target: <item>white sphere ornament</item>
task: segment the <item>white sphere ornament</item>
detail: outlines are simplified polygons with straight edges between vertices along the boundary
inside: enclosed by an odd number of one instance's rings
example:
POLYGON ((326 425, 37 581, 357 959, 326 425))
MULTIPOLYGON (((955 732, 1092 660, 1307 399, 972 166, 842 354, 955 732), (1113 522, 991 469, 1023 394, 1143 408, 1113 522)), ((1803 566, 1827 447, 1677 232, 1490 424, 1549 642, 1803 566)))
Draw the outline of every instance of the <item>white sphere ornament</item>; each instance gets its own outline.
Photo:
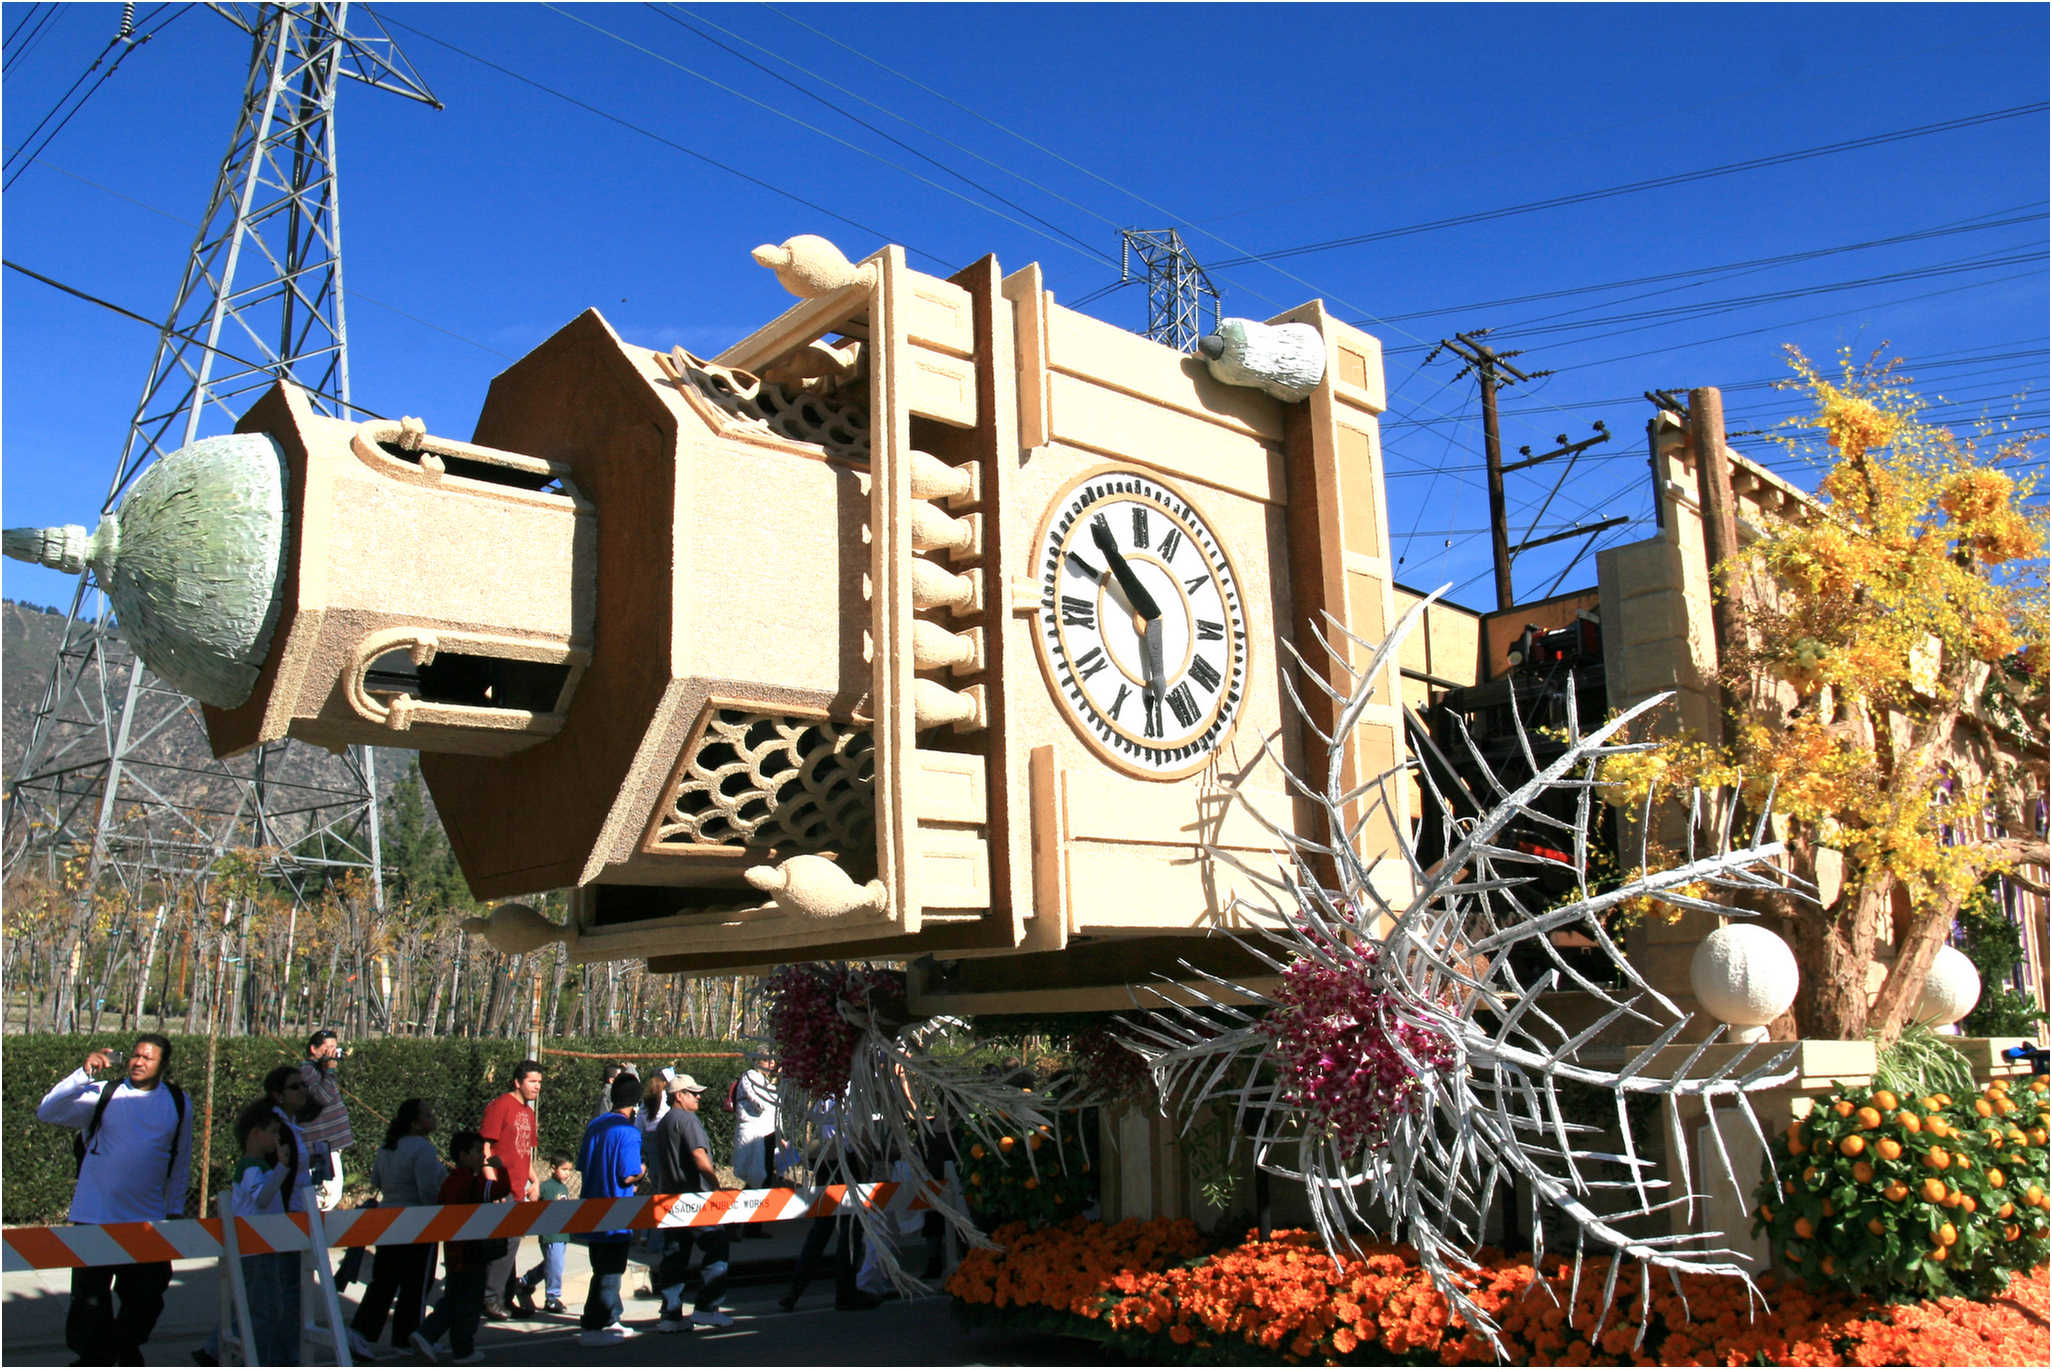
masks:
POLYGON ((1786 1011, 1796 996, 1800 977, 1796 960, 1788 945, 1775 933, 1753 922, 1730 922, 1700 942, 1691 960, 1690 977, 1694 994, 1707 1013, 1732 1026, 1731 1040, 1744 1042, 1765 1041, 1767 1025, 1786 1011))
POLYGON ((1982 986, 1977 969, 1966 955, 1954 947, 1947 945, 1941 947, 1933 961, 1913 1015, 1916 1021, 1936 1027, 1948 1026, 1958 1021, 1974 1008, 1980 998, 1982 986))

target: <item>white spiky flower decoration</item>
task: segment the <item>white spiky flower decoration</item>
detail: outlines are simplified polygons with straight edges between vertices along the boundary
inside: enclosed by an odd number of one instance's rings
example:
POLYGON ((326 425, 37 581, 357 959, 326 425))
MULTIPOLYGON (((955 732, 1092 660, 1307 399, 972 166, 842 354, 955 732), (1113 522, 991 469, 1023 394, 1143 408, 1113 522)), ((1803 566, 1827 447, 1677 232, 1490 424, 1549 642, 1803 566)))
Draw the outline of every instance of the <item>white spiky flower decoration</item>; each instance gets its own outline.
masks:
POLYGON ((1620 1265, 1751 1278, 1722 1231, 1646 1236, 1679 1206, 1693 1219, 1701 1198, 1686 1176, 1676 1193, 1635 1145, 1626 1105, 1635 1098, 1663 1103, 1673 1173, 1692 1174, 1678 1104, 1699 1100, 1724 1179, 1743 1192, 1716 1122, 1718 1108, 1737 1114, 1767 1148, 1747 1094, 1788 1081, 1789 1052, 1749 1048, 1704 1074, 1696 1067, 1725 1031, 1721 1023, 1674 1069, 1642 1072, 1687 1029, 1690 1017, 1640 976, 1605 929, 1606 912, 1645 897, 1728 916, 1745 914, 1696 892, 1790 891, 1764 807, 1748 840, 1734 845, 1728 828, 1676 867, 1650 873, 1642 834, 1641 875, 1605 893, 1591 888, 1588 835, 1604 759, 1644 748, 1612 740, 1662 699, 1648 700, 1585 736, 1569 688, 1562 754, 1542 767, 1521 722, 1518 733, 1531 778, 1511 791, 1451 795, 1428 769, 1392 768, 1347 792, 1342 780, 1356 723, 1433 596, 1415 605, 1385 642, 1372 647, 1333 623, 1326 647, 1352 687, 1341 692, 1299 658, 1302 675, 1340 704, 1323 787, 1290 780, 1320 810, 1327 831, 1305 835, 1259 817, 1286 853, 1277 872, 1256 871, 1225 849, 1212 852, 1253 879, 1267 904, 1237 910, 1266 929, 1246 942, 1281 978, 1269 993, 1185 967, 1196 1000, 1150 993, 1149 1014, 1129 1020, 1129 1045, 1148 1059, 1163 1098, 1230 1106, 1262 1169, 1301 1182, 1327 1250, 1359 1253, 1352 1232, 1370 1229, 1411 1245, 1449 1304, 1502 1350, 1496 1326, 1464 1293, 1455 1271, 1474 1268, 1489 1212, 1508 1184, 1528 1192, 1535 1265, 1544 1255, 1544 1210, 1574 1224, 1574 1287, 1587 1249, 1612 1254, 1601 1306, 1608 1308, 1620 1265), (1415 774, 1445 833, 1444 858, 1427 865, 1405 844, 1413 893, 1399 904, 1380 893, 1360 837, 1377 825, 1404 833, 1396 790, 1415 774), (1615 1099, 1616 1133, 1569 1120, 1560 1092, 1579 1084, 1615 1099), (1572 929, 1608 960, 1618 988, 1599 983, 1560 956, 1553 934, 1572 929), (1549 1014, 1543 996, 1569 987, 1587 997, 1595 1020, 1574 1029, 1549 1014), (1645 1046, 1619 1068, 1599 1061, 1589 1047, 1622 1029, 1645 1046), (1562 902, 1530 907, 1539 869, 1568 874, 1574 887, 1562 902), (1512 824, 1554 830, 1564 851, 1540 855, 1512 844, 1512 824), (1547 812, 1541 798, 1571 795, 1572 820, 1547 812), (1350 663, 1349 643, 1370 660, 1357 672, 1350 663))

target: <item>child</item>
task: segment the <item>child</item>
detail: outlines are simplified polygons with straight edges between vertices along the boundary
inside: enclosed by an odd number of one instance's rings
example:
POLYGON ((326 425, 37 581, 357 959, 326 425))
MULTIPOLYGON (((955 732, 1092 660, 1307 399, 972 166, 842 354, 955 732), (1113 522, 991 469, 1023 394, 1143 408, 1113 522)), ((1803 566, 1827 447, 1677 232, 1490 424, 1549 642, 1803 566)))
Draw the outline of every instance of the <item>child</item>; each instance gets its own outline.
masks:
MULTIPOLYGON (((294 1251, 247 1254, 241 1257, 256 1363, 297 1366, 300 1348, 300 1255, 294 1251)), ((239 1217, 284 1213, 283 1189, 290 1172, 278 1159, 282 1123, 267 1097, 246 1105, 237 1116, 234 1128, 242 1156, 234 1177, 230 1200, 231 1211, 239 1217)))
MULTIPOLYGON (((453 1356, 450 1362, 459 1365, 482 1364, 485 1357, 474 1348, 475 1334, 482 1318, 488 1265, 504 1251, 504 1239, 448 1241, 443 1245, 444 1287, 441 1303, 408 1338, 416 1353, 431 1363, 439 1358, 433 1344, 446 1333, 453 1356)), ((500 1197, 490 1174, 485 1169, 484 1140, 476 1130, 457 1131, 450 1140, 450 1157, 455 1167, 442 1184, 439 1199, 445 1205, 483 1204, 500 1197)))
MULTIPOLYGON (((543 1262, 521 1278, 522 1289, 530 1296, 537 1285, 546 1280, 546 1303, 542 1311, 552 1314, 567 1314, 568 1308, 560 1301, 568 1238, 561 1232, 539 1237, 543 1262)), ((574 1170, 573 1161, 566 1155, 556 1153, 548 1156, 548 1176, 540 1183, 539 1198, 544 1201, 569 1198, 568 1182, 574 1170)))

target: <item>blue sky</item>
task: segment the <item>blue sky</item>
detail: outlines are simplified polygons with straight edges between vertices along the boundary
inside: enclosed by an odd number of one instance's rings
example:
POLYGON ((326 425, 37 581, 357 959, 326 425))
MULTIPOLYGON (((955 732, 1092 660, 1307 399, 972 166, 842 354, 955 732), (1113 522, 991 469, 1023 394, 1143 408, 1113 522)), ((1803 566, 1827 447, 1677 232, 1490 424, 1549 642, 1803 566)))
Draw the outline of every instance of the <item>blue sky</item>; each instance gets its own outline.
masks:
MULTIPOLYGON (((1491 602, 1476 390, 1430 343, 1482 326, 1528 370, 1555 373, 1503 395, 1505 456, 1609 428, 1543 513, 1559 464, 1509 476, 1513 538, 1623 514, 1603 544, 1651 535, 1642 391, 1720 385, 1732 430, 1768 428, 1793 402, 1770 388, 1789 341, 1818 357, 1890 343, 1954 422, 2014 410, 2041 427, 2047 411, 2047 8, 2042 5, 400 5, 377 8, 445 110, 349 84, 338 114, 353 399, 467 437, 491 377, 585 307, 597 306, 630 342, 713 352, 784 309, 790 298, 746 256, 754 244, 819 231, 857 258, 892 240, 937 274, 994 253, 1006 271, 1039 260, 1057 300, 1137 330, 1146 316, 1141 286, 1117 288, 1120 227, 1178 228, 1224 294, 1226 313, 1266 318, 1315 296, 1384 341, 1391 398, 1385 436, 1399 579, 1491 602), (1595 198, 1591 193, 1897 133, 1871 145, 1595 198), (1950 132, 1908 131, 1998 113, 1950 132)), ((145 29, 166 22, 33 157, 28 135, 108 42, 118 5, 3 5, 6 260, 153 320, 166 315, 236 115, 250 41, 204 7, 138 6, 145 29)), ((155 330, 11 270, 0 274, 0 497, 7 525, 94 521, 151 359, 155 330)), ((1519 597, 1594 583, 1593 561, 1571 562, 1567 543, 1517 561, 1519 597)), ((8 561, 9 597, 65 605, 68 579, 8 561)))

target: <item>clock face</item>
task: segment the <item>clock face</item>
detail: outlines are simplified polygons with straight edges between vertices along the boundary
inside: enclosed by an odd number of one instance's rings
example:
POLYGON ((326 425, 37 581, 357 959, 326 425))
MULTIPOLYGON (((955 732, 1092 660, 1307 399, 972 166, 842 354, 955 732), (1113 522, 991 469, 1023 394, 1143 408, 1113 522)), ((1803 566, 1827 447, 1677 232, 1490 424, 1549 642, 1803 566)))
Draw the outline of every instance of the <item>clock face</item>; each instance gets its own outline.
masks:
POLYGON ((1036 542, 1040 591, 1039 652, 1059 708, 1085 742, 1115 765, 1148 778, 1169 779, 1195 773, 1230 735, 1245 702, 1248 667, 1247 612, 1226 550, 1194 506, 1179 491, 1135 470, 1108 469, 1082 477, 1056 497, 1036 542))

